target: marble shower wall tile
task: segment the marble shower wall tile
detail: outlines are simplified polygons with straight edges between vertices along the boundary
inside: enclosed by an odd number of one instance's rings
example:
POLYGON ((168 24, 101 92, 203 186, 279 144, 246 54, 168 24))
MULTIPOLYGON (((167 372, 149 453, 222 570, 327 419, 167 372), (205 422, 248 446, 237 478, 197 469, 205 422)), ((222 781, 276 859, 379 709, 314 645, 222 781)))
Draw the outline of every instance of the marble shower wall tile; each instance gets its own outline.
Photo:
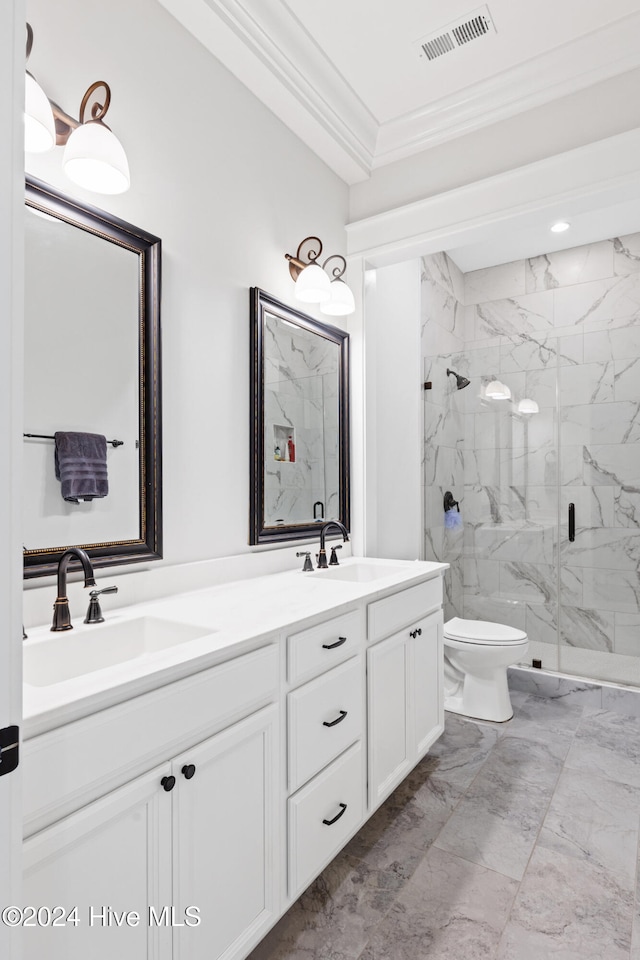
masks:
POLYGON ((500 589, 499 593, 502 598, 524 602, 528 604, 543 604, 549 606, 557 602, 557 568, 551 564, 536 564, 524 561, 500 562, 500 589))
POLYGON ((613 246, 609 240, 580 246, 525 260, 526 293, 545 290, 612 277, 614 273, 613 264, 613 246))
POLYGON ((555 367, 558 347, 558 338, 553 334, 513 334, 505 337, 502 341, 500 349, 500 373, 510 373, 522 371, 542 370, 551 366, 555 367))
POLYGON ((566 523, 569 503, 574 503, 576 512, 577 523, 582 527, 611 527, 616 526, 614 508, 615 497, 621 492, 613 485, 589 486, 578 486, 564 485, 560 491, 560 513, 562 524, 566 523))
POLYGON ((563 327, 570 325, 579 326, 598 320, 606 320, 637 316, 640 305, 640 273, 600 280, 557 289, 554 291, 555 315, 556 326, 563 327))
POLYGON ((613 239, 614 259, 614 273, 617 275, 624 275, 638 273, 640 272, 640 232, 613 239))
POLYGON ((640 442, 640 400, 636 403, 625 401, 562 406, 560 414, 560 440, 562 445, 567 444, 597 445, 604 444, 630 444, 640 442))
POLYGON ((614 617, 613 613, 595 609, 589 609, 569 606, 560 604, 560 643, 569 646, 601 651, 612 652, 613 648, 614 626, 614 617))
POLYGON ((613 360, 624 360, 640 357, 640 326, 632 319, 627 322, 627 326, 615 329, 584 333, 584 363, 613 360))
MULTIPOLYGON (((531 643, 552 645, 555 649, 557 645, 557 603, 546 604, 541 603, 526 604, 525 623, 525 630, 531 643)), ((548 669, 554 669, 550 665, 548 669)))
POLYGON ((469 272, 464 275, 464 303, 469 304, 475 304, 488 301, 521 296, 525 294, 525 262, 521 260, 489 268, 469 272))
POLYGON ((586 567, 582 569, 583 583, 583 603, 585 607, 622 613, 635 614, 640 611, 640 574, 638 570, 608 570, 602 567, 592 568, 586 567))
MULTIPOLYGON (((615 653, 628 656, 640 657, 640 613, 629 613, 615 612, 615 618, 614 649, 615 653)), ((640 694, 638 697, 638 706, 637 715, 640 715, 640 694)), ((614 708, 604 705, 608 709, 614 708)))
POLYGON ((638 385, 640 374, 640 359, 635 358, 617 361, 614 361, 613 365, 614 373, 614 399, 617 401, 623 401, 627 400, 634 401, 638 400, 638 385))
POLYGON ((444 251, 422 257, 422 279, 438 283, 457 299, 460 303, 464 303, 464 276, 458 267, 444 251))
POLYGON ((614 362, 586 363, 580 366, 565 366, 559 372, 559 397, 561 408, 568 405, 590 404, 608 402, 614 400, 614 362))
POLYGON ((629 489, 633 492, 637 492, 640 488, 640 458, 635 444, 622 442, 604 445, 595 443, 583 446, 584 478, 585 483, 592 486, 609 484, 629 489))
POLYGON ((491 300, 477 304, 476 313, 475 338, 480 340, 497 336, 508 336, 526 334, 532 335, 541 332, 554 330, 554 303, 553 294, 549 291, 530 294, 498 300, 491 300))
POLYGON ((465 558, 463 565, 463 585, 465 594, 483 597, 495 597, 499 595, 500 585, 500 563, 496 561, 486 560, 479 558, 465 558))

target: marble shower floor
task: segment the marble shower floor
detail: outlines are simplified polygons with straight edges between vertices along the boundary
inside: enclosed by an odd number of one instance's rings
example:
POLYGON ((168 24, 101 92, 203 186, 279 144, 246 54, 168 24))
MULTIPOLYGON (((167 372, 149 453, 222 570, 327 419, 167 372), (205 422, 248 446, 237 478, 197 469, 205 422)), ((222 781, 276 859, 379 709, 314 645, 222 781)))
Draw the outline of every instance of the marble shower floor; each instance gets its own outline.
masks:
POLYGON ((589 706, 588 698, 543 699, 518 690, 512 694, 515 716, 509 723, 497 725, 472 722, 447 713, 445 733, 431 751, 251 954, 250 960, 545 960, 640 960, 640 896, 636 899, 640 813, 640 718, 589 706))

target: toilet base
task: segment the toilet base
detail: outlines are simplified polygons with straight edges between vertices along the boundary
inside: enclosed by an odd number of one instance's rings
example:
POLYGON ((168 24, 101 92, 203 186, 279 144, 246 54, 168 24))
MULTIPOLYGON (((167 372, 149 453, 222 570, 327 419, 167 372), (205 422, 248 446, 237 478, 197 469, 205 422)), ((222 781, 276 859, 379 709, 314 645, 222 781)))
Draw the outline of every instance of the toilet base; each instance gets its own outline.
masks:
POLYGON ((508 716, 499 719, 492 716, 486 716, 487 711, 481 711, 486 715, 480 716, 476 716, 469 714, 463 706, 462 697, 459 696, 445 697, 444 706, 445 711, 467 717, 471 719, 496 722, 506 722, 514 717, 512 708, 508 716))
MULTIPOLYGON (((486 670, 484 676, 465 674, 458 684, 445 683, 444 709, 474 719, 496 722, 506 722, 514 716, 507 681, 506 668, 498 667, 491 670, 486 670)), ((449 674, 448 680, 451 676, 445 665, 445 675, 449 674)))

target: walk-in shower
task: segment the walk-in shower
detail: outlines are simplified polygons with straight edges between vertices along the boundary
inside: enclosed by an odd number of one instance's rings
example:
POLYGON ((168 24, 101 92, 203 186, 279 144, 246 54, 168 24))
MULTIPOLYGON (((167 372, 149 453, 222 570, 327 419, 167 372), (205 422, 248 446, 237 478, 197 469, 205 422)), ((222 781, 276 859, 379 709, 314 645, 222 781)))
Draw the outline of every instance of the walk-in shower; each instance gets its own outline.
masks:
POLYGON ((424 257, 422 275, 424 379, 435 381, 443 368, 470 389, 425 392, 424 451, 425 557, 450 563, 446 576, 446 615, 497 621, 525 630, 531 641, 530 657, 542 661, 543 668, 591 678, 640 685, 640 330, 640 234, 481 270, 464 276, 445 254, 424 257), (446 525, 442 497, 449 489, 460 502, 461 527, 446 525), (486 396, 489 378, 507 386, 509 396, 486 396))

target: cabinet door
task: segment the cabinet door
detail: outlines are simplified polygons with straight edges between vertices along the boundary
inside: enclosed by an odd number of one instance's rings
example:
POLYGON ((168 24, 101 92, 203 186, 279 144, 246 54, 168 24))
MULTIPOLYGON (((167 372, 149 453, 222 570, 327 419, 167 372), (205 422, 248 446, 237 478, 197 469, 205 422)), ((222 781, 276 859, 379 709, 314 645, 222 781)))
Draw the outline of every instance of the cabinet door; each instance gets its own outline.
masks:
POLYGON ((24 924, 23 947, 25 960, 112 960, 116 957, 120 960, 168 960, 171 956, 171 930, 149 923, 149 906, 160 908, 171 903, 170 846, 168 839, 171 828, 171 794, 164 791, 159 781, 171 770, 167 763, 28 839, 24 846, 23 905, 44 908, 33 920, 34 925, 24 924), (65 923, 56 907, 69 911, 76 906, 76 913, 65 923))
POLYGON ((409 710, 412 751, 416 760, 420 759, 444 730, 443 685, 442 680, 443 666, 442 633, 443 629, 442 614, 439 612, 421 620, 410 629, 409 656, 410 697, 409 710))
POLYGON ((278 707, 273 705, 187 751, 173 762, 173 772, 178 782, 174 791, 174 902, 179 916, 184 917, 189 907, 198 908, 201 925, 174 928, 174 960, 231 960, 245 956, 271 925, 277 912, 279 823, 276 801, 279 773, 278 707))
POLYGON ((411 761, 408 724, 408 631, 402 631, 368 649, 368 706, 369 728, 368 752, 369 760, 369 801, 371 809, 375 808, 404 777, 412 765, 411 761))

